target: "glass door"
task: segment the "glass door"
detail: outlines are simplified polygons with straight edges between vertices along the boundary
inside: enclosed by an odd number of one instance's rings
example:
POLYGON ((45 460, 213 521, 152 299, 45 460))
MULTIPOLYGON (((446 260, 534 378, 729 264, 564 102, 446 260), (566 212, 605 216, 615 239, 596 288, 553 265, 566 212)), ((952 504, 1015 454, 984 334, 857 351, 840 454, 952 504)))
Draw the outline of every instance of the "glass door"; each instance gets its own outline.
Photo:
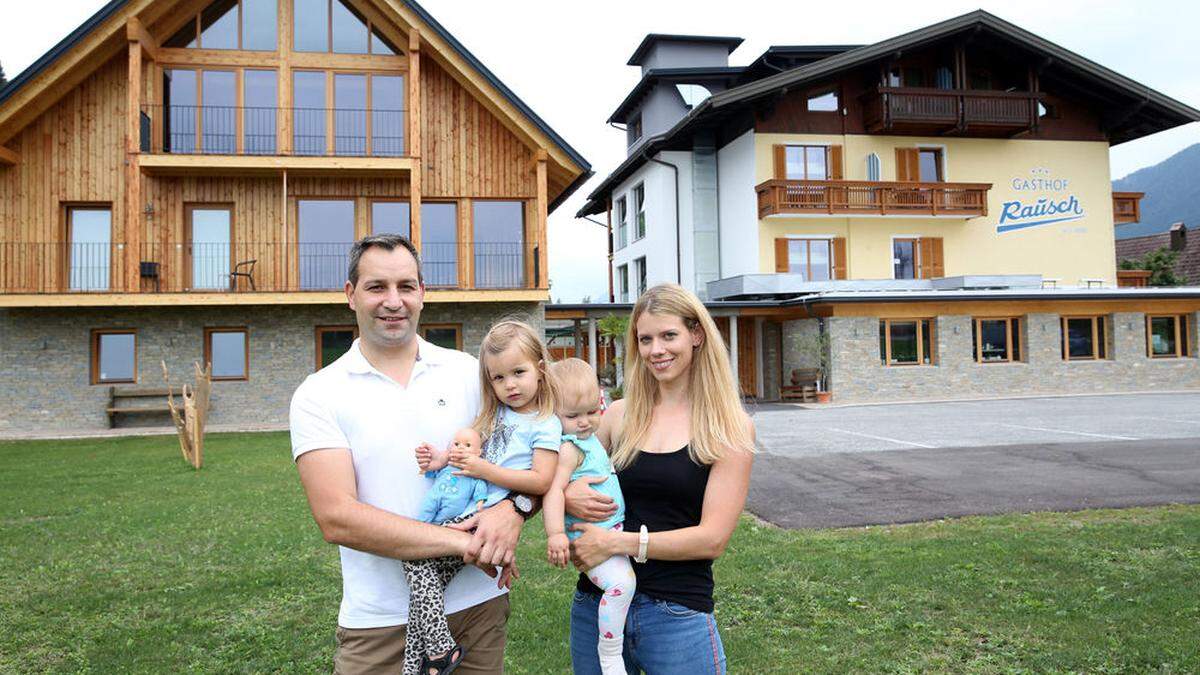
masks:
POLYGON ((232 213, 229 207, 205 207, 188 207, 188 219, 189 237, 187 250, 190 261, 188 266, 191 276, 190 289, 195 290, 230 290, 232 253, 231 248, 231 235, 232 213))
POLYGON ((68 271, 69 289, 73 291, 106 291, 110 289, 111 249, 111 210, 107 208, 96 208, 76 207, 68 210, 68 271))

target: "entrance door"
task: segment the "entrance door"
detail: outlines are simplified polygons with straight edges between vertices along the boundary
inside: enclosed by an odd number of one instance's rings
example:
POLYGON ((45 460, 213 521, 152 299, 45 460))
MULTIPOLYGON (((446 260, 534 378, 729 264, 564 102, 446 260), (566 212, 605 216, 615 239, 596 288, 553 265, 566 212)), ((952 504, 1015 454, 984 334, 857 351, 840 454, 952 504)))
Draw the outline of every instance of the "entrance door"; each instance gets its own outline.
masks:
POLYGON ((231 208, 226 206, 193 206, 188 208, 188 224, 189 236, 187 249, 189 258, 188 267, 190 274, 190 290, 230 290, 232 215, 231 208))
MULTIPOLYGON (((757 397, 757 338, 754 318, 738 317, 737 376, 742 397, 757 397)), ((730 323, 730 317, 713 317, 728 348, 732 339, 729 331, 730 323)))

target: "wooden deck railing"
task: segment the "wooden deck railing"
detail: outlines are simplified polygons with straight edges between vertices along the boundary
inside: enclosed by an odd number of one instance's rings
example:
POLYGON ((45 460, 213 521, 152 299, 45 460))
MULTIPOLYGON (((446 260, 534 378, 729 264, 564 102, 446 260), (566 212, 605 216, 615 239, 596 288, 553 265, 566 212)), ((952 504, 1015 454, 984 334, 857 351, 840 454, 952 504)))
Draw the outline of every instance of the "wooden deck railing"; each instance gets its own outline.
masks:
POLYGON ((928 88, 879 87, 866 96, 866 124, 872 131, 885 131, 907 126, 920 127, 958 128, 966 131, 990 128, 1013 132, 1035 127, 1039 114, 1038 105, 1041 95, 1035 92, 1020 92, 969 90, 948 90, 928 88))
POLYGON ((1112 192, 1113 201, 1114 223, 1118 223, 1140 222, 1140 201, 1144 196, 1145 192, 1112 192))
POLYGON ((987 215, 987 193, 992 184, 849 181, 769 180, 756 187, 759 217, 794 214, 884 215, 933 216, 960 216, 971 217, 987 215))
MULTIPOLYGON (((217 243, 156 242, 140 244, 137 262, 131 262, 126 245, 118 242, 27 243, 0 242, 0 294, 119 293, 223 293, 341 291, 348 275, 349 242, 259 243, 253 242, 217 243), (126 288, 124 281, 129 264, 138 267, 138 288, 126 288)), ((518 242, 426 242, 421 245, 423 276, 428 289, 536 289, 540 280, 539 246, 518 242)))

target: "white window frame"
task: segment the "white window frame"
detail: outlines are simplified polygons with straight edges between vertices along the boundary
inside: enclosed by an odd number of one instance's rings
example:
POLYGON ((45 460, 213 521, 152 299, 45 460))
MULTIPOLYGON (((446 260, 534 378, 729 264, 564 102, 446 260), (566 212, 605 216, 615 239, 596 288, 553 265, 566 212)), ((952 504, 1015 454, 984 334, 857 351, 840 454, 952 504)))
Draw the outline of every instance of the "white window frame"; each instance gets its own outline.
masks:
POLYGON ((646 235, 645 187, 644 181, 634 186, 630 193, 630 199, 634 202, 633 217, 633 241, 637 241, 643 239, 646 235))

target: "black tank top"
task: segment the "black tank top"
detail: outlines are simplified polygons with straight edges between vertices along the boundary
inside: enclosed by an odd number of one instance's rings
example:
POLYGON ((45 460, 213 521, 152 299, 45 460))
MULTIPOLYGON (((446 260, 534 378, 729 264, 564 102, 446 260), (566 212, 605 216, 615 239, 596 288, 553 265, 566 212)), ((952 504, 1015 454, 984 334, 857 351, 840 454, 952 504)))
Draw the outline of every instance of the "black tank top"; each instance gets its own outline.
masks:
MULTIPOLYGON (((637 532, 644 523, 650 533, 696 526, 700 521, 710 467, 693 463, 686 447, 671 453, 640 453, 634 463, 617 474, 626 505, 625 532, 637 532)), ((644 564, 633 563, 637 581, 637 591, 653 598, 674 602, 694 610, 709 613, 713 611, 713 580, 711 560, 665 561, 650 559, 644 564)), ((576 587, 581 591, 598 595, 602 592, 582 574, 576 587)))

